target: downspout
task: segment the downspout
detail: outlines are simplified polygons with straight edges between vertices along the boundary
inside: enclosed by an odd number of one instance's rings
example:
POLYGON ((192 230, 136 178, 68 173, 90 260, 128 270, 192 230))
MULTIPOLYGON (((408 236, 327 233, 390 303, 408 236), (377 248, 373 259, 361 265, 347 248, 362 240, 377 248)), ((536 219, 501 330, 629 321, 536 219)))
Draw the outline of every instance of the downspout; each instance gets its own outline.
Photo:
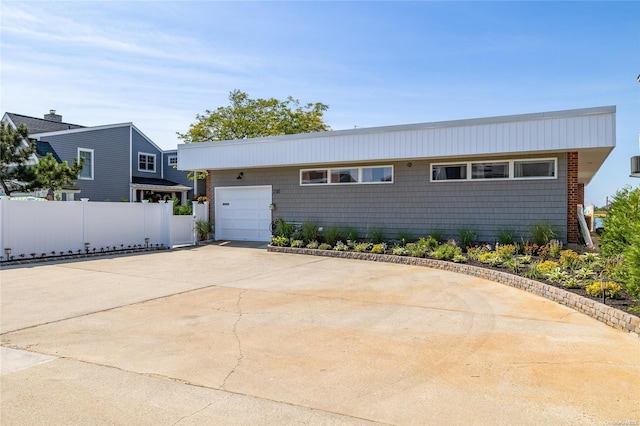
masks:
POLYGON ((132 179, 132 167, 133 159, 132 154, 133 156, 132 141, 132 126, 130 123, 129 148, 130 153, 129 158, 129 186, 130 196, 129 198, 130 202, 134 202, 136 197, 137 191, 136 189, 131 187, 132 179))

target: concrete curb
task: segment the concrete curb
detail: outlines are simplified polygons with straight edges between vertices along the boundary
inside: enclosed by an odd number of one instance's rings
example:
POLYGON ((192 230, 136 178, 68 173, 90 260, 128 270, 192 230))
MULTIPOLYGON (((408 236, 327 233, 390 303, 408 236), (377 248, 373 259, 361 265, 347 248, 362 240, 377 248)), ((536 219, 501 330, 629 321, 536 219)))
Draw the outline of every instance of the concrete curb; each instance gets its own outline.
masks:
POLYGON ((373 261, 427 267, 465 274, 497 282, 527 291, 546 298, 585 314, 614 328, 629 332, 636 337, 640 337, 640 318, 571 292, 533 280, 504 272, 458 263, 437 260, 433 259, 391 255, 329 250, 323 250, 300 248, 280 247, 268 245, 267 251, 272 252, 310 255, 373 261))

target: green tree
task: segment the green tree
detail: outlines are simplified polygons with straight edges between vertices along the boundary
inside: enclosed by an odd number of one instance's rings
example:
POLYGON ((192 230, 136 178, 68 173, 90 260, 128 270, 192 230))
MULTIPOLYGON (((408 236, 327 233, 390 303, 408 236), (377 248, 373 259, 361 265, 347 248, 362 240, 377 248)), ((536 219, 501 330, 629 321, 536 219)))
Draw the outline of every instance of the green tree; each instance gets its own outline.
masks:
POLYGON ((640 299, 640 186, 634 189, 628 186, 616 192, 612 200, 608 214, 603 220, 604 230, 600 240, 600 248, 603 255, 607 257, 622 256, 621 268, 614 272, 614 276, 635 299, 640 299))
POLYGON ((51 153, 47 153, 46 156, 40 159, 37 165, 33 167, 36 177, 33 187, 40 189, 58 190, 68 185, 73 185, 82 169, 84 163, 82 158, 79 163, 77 159, 73 159, 73 163, 70 167, 67 161, 63 161, 62 163, 58 163, 51 153))
POLYGON ((32 184, 35 179, 34 171, 29 163, 35 153, 35 143, 28 140, 28 129, 22 124, 15 129, 4 121, 1 125, 0 164, 0 181, 3 190, 6 195, 10 195, 12 191, 28 190, 32 188, 32 184))
POLYGON ((332 129, 323 121, 323 115, 329 106, 318 102, 301 105, 299 101, 289 96, 284 102, 274 98, 266 99, 251 99, 248 94, 238 90, 233 90, 229 96, 230 105, 218 108, 214 111, 206 110, 204 114, 196 114, 196 123, 192 123, 186 133, 177 133, 179 138, 187 143, 245 139, 269 136, 326 131, 332 129))

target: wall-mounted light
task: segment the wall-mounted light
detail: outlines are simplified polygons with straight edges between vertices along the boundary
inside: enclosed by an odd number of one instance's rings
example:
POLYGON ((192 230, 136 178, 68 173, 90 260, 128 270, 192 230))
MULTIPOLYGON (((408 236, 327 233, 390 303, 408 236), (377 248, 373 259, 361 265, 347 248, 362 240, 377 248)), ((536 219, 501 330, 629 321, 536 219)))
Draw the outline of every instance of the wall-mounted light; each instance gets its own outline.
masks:
POLYGON ((273 211, 276 209, 276 205, 273 203, 272 202, 269 206, 269 208, 272 212, 273 211))
POLYGON ((84 244, 85 248, 85 252, 88 254, 90 246, 90 243, 86 242, 84 244))
POLYGON ((239 180, 243 178, 244 174, 243 172, 240 172, 237 177, 238 178, 235 178, 239 180))
POLYGON ((4 250, 6 257, 7 260, 9 260, 12 249, 10 248, 5 248, 4 250))
POLYGON ((407 167, 411 168, 413 164, 411 163, 413 162, 408 162, 407 165, 407 167))

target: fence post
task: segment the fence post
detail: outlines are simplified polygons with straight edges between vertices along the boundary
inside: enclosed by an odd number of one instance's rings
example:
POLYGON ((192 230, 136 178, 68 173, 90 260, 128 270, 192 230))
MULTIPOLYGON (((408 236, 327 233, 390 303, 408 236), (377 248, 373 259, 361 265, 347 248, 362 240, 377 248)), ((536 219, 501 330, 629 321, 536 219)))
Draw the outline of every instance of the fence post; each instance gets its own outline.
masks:
POLYGON ((173 210, 173 203, 161 203, 161 243, 167 246, 167 248, 171 249, 173 245, 171 239, 171 230, 173 210))
POLYGON ((6 218, 6 211, 5 211, 7 203, 9 200, 5 197, 0 197, 0 256, 5 257, 5 248, 9 244, 5 241, 6 231, 5 227, 9 226, 8 225, 8 221, 6 218))
POLYGON ((89 198, 81 198, 82 208, 82 242, 84 247, 87 247, 86 243, 88 243, 87 238, 87 234, 88 208, 88 204, 89 198))

